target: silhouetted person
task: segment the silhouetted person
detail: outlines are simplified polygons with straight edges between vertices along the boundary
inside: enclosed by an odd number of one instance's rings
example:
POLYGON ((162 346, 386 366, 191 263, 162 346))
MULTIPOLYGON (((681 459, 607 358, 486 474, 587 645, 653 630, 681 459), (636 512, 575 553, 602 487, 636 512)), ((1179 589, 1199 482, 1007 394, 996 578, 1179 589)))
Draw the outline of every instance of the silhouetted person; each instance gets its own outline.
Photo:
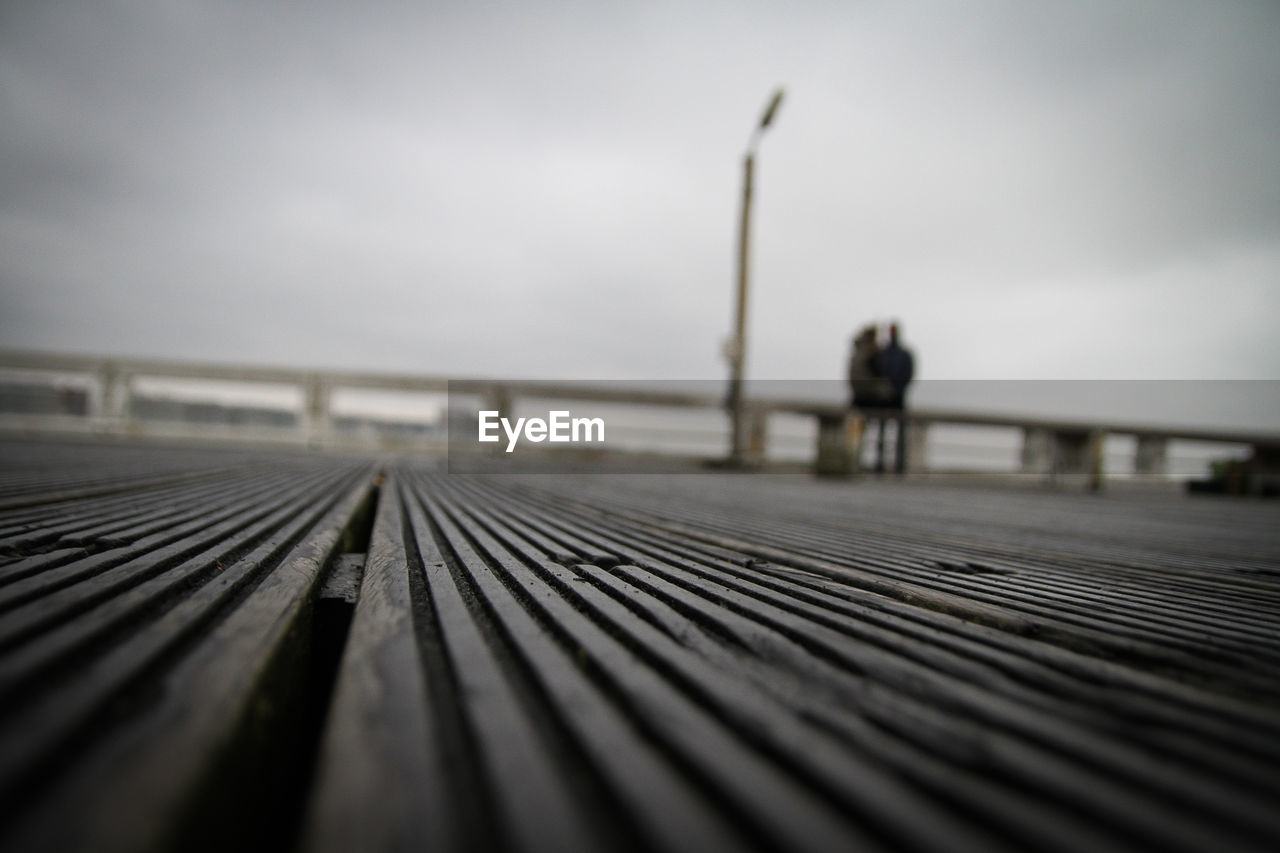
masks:
POLYGON ((877 337, 877 327, 872 323, 860 329, 853 339, 847 374, 850 392, 850 406, 853 417, 850 437, 855 458, 860 458, 863 438, 873 421, 882 423, 882 419, 892 391, 887 381, 879 372, 879 357, 881 350, 877 337))
POLYGON ((877 362, 880 350, 876 337, 876 326, 868 325, 860 330, 853 340, 852 350, 848 366, 848 380, 850 388, 850 406, 855 409, 878 409, 884 404, 888 389, 887 385, 877 372, 878 366, 877 362))
POLYGON ((888 382, 888 392, 882 406, 885 411, 879 420, 876 473, 882 473, 885 468, 885 438, 887 421, 894 420, 898 423, 895 450, 895 473, 903 474, 906 468, 907 422, 905 411, 906 392, 914 374, 914 360, 911 352, 899 344, 899 327, 894 323, 889 326, 889 343, 876 355, 874 372, 888 382))

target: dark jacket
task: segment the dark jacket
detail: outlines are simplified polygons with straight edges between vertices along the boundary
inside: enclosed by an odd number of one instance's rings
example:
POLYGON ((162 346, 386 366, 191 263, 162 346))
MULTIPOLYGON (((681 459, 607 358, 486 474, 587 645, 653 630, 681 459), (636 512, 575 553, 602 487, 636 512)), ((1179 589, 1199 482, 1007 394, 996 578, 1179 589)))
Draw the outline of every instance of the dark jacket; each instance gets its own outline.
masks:
POLYGON ((877 360, 877 366, 879 375, 887 379, 899 398, 905 395, 906 388, 913 378, 914 368, 914 361, 910 352, 895 342, 892 342, 879 353, 877 360))

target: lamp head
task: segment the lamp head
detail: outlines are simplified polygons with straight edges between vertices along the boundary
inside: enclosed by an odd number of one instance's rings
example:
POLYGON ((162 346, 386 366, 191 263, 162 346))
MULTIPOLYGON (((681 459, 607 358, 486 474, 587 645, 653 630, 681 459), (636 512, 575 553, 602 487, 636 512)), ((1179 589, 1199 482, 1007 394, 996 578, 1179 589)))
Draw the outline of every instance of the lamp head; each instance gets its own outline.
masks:
POLYGON ((765 111, 761 119, 760 126, 761 130, 768 127, 772 122, 784 96, 784 90, 780 87, 774 94, 765 111))

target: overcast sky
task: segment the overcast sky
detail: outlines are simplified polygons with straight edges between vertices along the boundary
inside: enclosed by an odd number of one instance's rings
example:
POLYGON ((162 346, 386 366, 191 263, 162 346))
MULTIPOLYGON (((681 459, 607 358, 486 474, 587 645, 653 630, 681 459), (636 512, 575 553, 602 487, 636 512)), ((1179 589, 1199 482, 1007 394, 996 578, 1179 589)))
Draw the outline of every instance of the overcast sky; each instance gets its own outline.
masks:
POLYGON ((788 93, 758 155, 748 373, 756 378, 840 378, 851 332, 864 321, 900 319, 923 378, 1280 378, 1280 3, 1259 2, 1005 2, 285 3, 97 0, 85 3, 3 3, 0 13, 0 346, 242 362, 512 377, 601 378, 716 378, 727 374, 720 347, 730 330, 742 151, 774 87, 788 93))

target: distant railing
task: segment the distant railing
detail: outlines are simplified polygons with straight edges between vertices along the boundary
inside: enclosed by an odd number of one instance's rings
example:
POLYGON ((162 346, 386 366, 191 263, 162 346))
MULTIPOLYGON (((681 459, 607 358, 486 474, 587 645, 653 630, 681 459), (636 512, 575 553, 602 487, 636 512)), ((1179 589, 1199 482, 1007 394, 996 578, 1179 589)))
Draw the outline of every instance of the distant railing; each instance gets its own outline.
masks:
MULTIPOLYGON (((512 411, 516 400, 532 398, 710 410, 722 409, 721 395, 540 381, 514 381, 357 371, 317 370, 0 350, 0 372, 54 389, 56 376, 67 389, 55 406, 0 406, 0 430, 10 434, 84 434, 123 437, 286 443, 320 448, 443 451, 446 442, 443 429, 353 429, 352 419, 333 412, 334 393, 347 389, 475 396, 489 409, 512 411), (149 417, 146 410, 156 405, 137 393, 136 384, 142 379, 204 380, 286 386, 301 403, 293 413, 241 406, 237 422, 191 423, 195 403, 185 408, 186 419, 149 417)), ((1171 440, 1204 442, 1247 447, 1252 491, 1280 487, 1280 433, 1156 426, 1040 418, 934 409, 912 409, 909 413, 909 471, 928 473, 926 445, 933 426, 1005 427, 1021 432, 1019 472, 1053 483, 1100 487, 1104 479, 1103 446, 1108 435, 1134 437, 1133 473, 1140 478, 1165 478, 1171 440)), ((840 405, 755 399, 747 403, 748 466, 764 464, 768 455, 770 421, 778 414, 811 418, 818 424, 813 465, 820 474, 843 474, 858 471, 864 422, 840 405)))

